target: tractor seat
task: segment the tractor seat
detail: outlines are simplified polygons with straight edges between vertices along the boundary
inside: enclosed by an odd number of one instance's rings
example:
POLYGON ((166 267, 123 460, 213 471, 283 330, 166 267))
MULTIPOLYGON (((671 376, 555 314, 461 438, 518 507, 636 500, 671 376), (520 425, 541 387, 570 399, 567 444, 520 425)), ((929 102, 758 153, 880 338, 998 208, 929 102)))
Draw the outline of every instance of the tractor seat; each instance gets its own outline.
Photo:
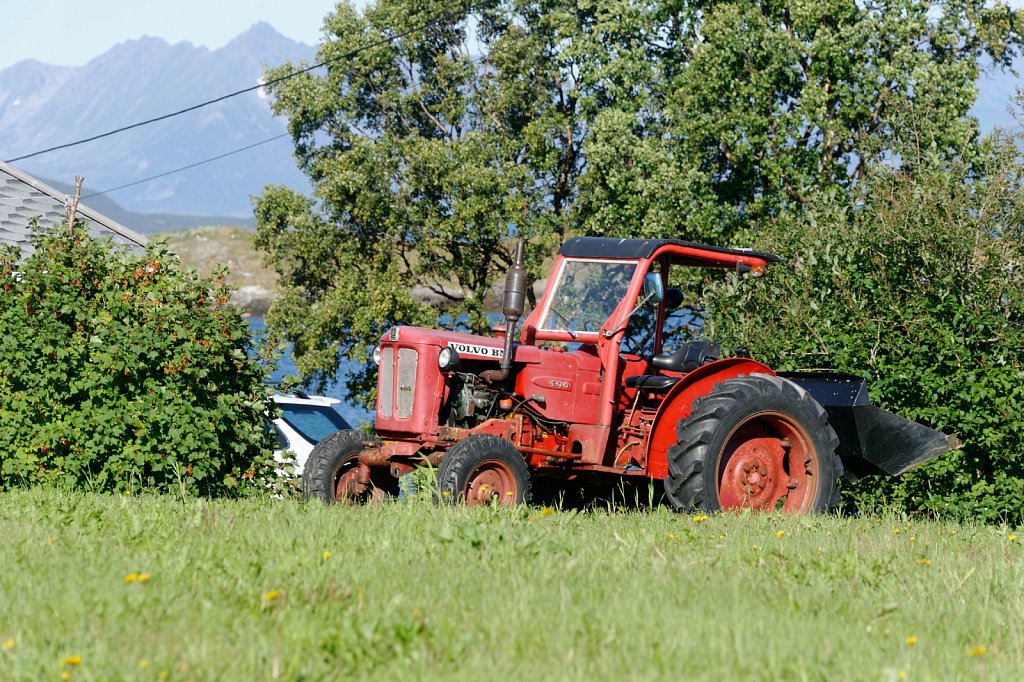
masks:
MULTIPOLYGON (((673 352, 660 354, 652 358, 652 365, 658 369, 682 373, 688 373, 719 358, 720 346, 707 340, 699 340, 685 344, 673 352)), ((634 388, 656 394, 665 393, 678 382, 680 378, 660 375, 637 375, 628 377, 625 382, 626 387, 634 388)))
POLYGON ((704 365, 717 360, 720 356, 720 345, 707 340, 697 340, 685 344, 674 351, 657 355, 652 358, 651 363, 655 368, 663 370, 684 373, 690 372, 704 365))

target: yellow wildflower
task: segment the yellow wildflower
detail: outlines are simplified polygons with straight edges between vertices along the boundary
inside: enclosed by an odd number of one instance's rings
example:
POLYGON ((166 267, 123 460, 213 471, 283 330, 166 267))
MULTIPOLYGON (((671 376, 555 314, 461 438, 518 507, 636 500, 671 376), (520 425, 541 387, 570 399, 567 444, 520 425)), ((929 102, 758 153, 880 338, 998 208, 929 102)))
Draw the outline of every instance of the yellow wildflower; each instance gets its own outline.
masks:
POLYGON ((141 573, 138 577, 139 582, 143 583, 148 582, 150 578, 150 574, 148 573, 141 573))
POLYGON ((124 576, 124 581, 126 584, 129 583, 137 582, 139 578, 139 574, 134 572, 130 572, 124 576))
POLYGON ((930 559, 926 558, 922 558, 920 559, 919 560, 919 564, 923 566, 926 566, 931 564, 932 563, 930 559))
POLYGON ((158 674, 158 678, 161 680, 165 680, 169 679, 169 673, 166 671, 160 671, 158 674))
POLYGON ((909 646, 915 646, 917 642, 918 641, 916 636, 912 635, 906 638, 905 643, 909 646))
POLYGON ((145 659, 141 659, 143 660, 140 660, 138 666, 140 670, 144 670, 147 669, 149 665, 149 661, 145 659))
POLYGON ((57 539, 55 536, 51 536, 49 537, 48 538, 48 542, 51 544, 55 543, 57 539))
POLYGON ((668 535, 668 539, 671 540, 672 540, 676 539, 677 535, 673 533, 669 533, 668 535))
POLYGON ((550 516, 555 513, 555 509, 549 506, 544 506, 540 511, 540 515, 542 518, 550 516))
POLYGON ((777 531, 776 535, 778 538, 782 538, 785 534, 784 530, 781 530, 781 529, 777 531))
POLYGON ((906 679, 908 673, 904 670, 899 670, 897 674, 898 678, 901 679, 906 679))
POLYGON ((973 657, 977 657, 985 655, 987 651, 987 647, 984 645, 977 645, 969 649, 969 654, 973 657))
POLYGON ((916 536, 910 536, 908 539, 909 542, 915 542, 916 540, 916 536))
POLYGON ((333 554, 329 551, 324 551, 322 557, 323 555, 323 559, 330 559, 332 555, 333 554))
POLYGON ((1015 534, 1011 534, 1008 536, 1008 540, 1011 542, 1015 542, 1016 540, 1017 539, 1015 534))
POLYGON ((16 643, 13 638, 9 638, 4 640, 2 644, 2 649, 6 651, 12 650, 16 648, 16 643))
POLYGON ((65 682, 66 682, 71 679, 71 674, 69 671, 65 670, 61 672, 61 679, 65 682))
POLYGON ((276 601, 280 596, 280 591, 275 589, 267 592, 263 596, 263 600, 269 602, 276 601))
POLYGON ((693 522, 702 522, 708 520, 708 515, 704 514, 699 514, 701 515, 696 515, 692 517, 693 522))
POLYGON ((79 666, 82 662, 82 657, 78 655, 73 655, 63 658, 63 664, 71 666, 79 666))

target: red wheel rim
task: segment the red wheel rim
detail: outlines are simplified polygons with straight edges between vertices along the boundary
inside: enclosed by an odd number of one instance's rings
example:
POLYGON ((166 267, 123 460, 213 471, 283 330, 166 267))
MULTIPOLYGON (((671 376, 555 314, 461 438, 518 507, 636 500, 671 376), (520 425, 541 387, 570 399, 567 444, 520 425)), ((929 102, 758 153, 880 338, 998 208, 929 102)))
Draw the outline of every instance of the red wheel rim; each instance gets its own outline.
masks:
POLYGON ((818 462, 816 452, 806 431, 789 416, 775 412, 756 414, 739 425, 728 437, 718 465, 718 498, 722 509, 749 508, 765 510, 780 509, 786 512, 799 513, 812 511, 818 494, 818 462))
POLYGON ((335 475, 334 496, 336 502, 342 504, 359 504, 374 500, 377 489, 370 485, 369 468, 361 464, 356 456, 342 462, 335 475))
POLYGON ((465 501, 468 506, 487 505, 497 502, 504 505, 514 505, 517 500, 518 487, 514 473, 508 465, 499 461, 493 460, 483 462, 473 469, 467 477, 465 487, 465 501))

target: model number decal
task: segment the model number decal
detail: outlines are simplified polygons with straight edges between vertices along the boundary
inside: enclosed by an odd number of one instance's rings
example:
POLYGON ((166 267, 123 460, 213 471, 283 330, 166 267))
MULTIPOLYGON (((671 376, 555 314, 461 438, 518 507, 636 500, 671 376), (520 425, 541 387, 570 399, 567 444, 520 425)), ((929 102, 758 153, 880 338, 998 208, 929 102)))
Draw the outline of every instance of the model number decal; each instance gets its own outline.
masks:
POLYGON ((446 344, 460 354, 474 355, 487 358, 500 359, 504 357, 503 348, 486 346, 451 341, 446 344))

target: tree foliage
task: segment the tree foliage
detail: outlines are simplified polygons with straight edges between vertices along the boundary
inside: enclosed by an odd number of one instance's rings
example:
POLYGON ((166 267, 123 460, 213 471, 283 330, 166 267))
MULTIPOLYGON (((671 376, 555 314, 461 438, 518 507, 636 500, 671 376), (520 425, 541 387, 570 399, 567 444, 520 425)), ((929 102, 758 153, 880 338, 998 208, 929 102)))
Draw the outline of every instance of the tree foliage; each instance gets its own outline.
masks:
MULTIPOLYGON (((300 371, 308 377, 332 377, 343 354, 361 362, 385 329, 395 323, 435 325, 443 312, 470 330, 486 330, 485 299, 510 260, 509 238, 526 238, 531 272, 539 278, 547 256, 569 234, 687 238, 721 245, 807 210, 821 193, 849 198, 872 163, 896 163, 919 147, 931 148, 941 159, 973 159, 978 124, 968 115, 981 60, 1004 66, 1019 52, 1021 16, 1002 5, 988 6, 982 0, 792 1, 491 0, 459 7, 433 0, 378 0, 361 12, 343 3, 326 19, 320 57, 327 67, 269 85, 275 111, 288 117, 299 164, 314 184, 313 197, 270 186, 256 200, 257 242, 280 273, 284 292, 268 316, 268 325, 290 339, 300 371)), ((269 79, 292 72, 293 64, 269 70, 269 79)))
POLYGON ((819 195, 801 218, 783 222, 758 235, 757 246, 786 255, 789 261, 755 282, 732 280, 709 290, 708 333, 723 344, 748 346, 757 357, 781 369, 825 367, 868 376, 872 403, 961 438, 964 447, 893 480, 867 479, 853 488, 851 498, 862 508, 882 505, 989 520, 1024 520, 1024 312, 1024 170, 1017 140, 1003 139, 981 148, 974 164, 942 162, 933 152, 901 172, 877 166, 870 170, 859 202, 854 206, 834 193, 819 195))
POLYGON ((227 304, 229 294, 222 277, 212 282, 182 269, 177 259, 160 245, 150 245, 141 257, 115 251, 109 240, 93 240, 80 222, 72 230, 59 226, 33 236, 34 253, 21 264, 19 250, 5 245, 0 256, 0 489, 44 483, 107 491, 152 491, 218 495, 260 490, 274 478, 266 421, 267 399, 264 368, 249 356, 249 331, 238 310, 227 304))

